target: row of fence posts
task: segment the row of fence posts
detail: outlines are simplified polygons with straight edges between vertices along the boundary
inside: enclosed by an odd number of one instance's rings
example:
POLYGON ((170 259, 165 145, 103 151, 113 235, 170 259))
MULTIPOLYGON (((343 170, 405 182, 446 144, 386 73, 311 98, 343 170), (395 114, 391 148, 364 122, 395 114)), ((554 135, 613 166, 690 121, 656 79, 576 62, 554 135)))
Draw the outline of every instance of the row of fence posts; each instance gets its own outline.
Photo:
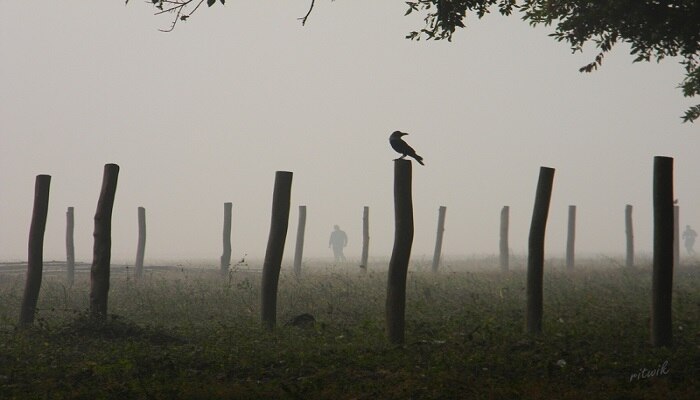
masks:
MULTIPOLYGON (((509 267, 509 244, 508 240, 509 222, 509 206, 502 206, 500 223, 499 262, 500 266, 503 271, 508 271, 509 267)), ((565 263, 568 270, 574 269, 575 263, 576 209, 576 205, 569 205, 568 210, 567 237, 565 263)), ((625 230, 626 238, 625 267, 634 267, 634 239, 632 214, 633 210, 633 206, 629 204, 625 206, 625 230)), ((680 250, 679 239, 680 235, 679 218, 679 206, 674 204, 673 209, 674 238, 673 247, 673 258, 674 268, 678 268, 680 259, 680 250)), ((438 224, 438 242, 441 243, 441 225, 445 223, 441 214, 438 224)), ((439 246, 436 242, 436 257, 439 257, 437 250, 439 246)), ((434 270, 436 264, 434 258, 434 270)))
MULTIPOLYGON (((223 241, 223 252, 220 258, 220 266, 222 274, 227 274, 231 265, 232 249, 231 241, 232 227, 232 203, 227 201, 224 206, 223 241)), ((68 284, 72 284, 74 280, 75 263, 74 236, 74 207, 68 207, 66 214, 67 218, 66 229, 66 271, 68 284)), ((509 271, 509 222, 510 206, 505 206, 501 209, 500 224, 499 261, 500 268, 504 271, 509 271)), ((146 211, 144 207, 138 207, 138 242, 134 269, 135 279, 143 277, 146 237, 146 211)), ((293 268, 295 276, 300 277, 303 258, 304 239, 307 207, 300 204, 297 231, 297 238, 294 255, 293 268)), ((565 259, 566 267, 569 271, 574 268, 575 260, 576 205, 569 205, 568 210, 567 237, 565 259)), ((439 206, 438 214, 436 240, 432 263, 432 271, 437 272, 440 264, 445 222, 446 206, 439 206)), ((634 266, 634 240, 632 220, 632 205, 625 205, 626 258, 625 264, 628 268, 634 266)), ((360 268, 366 272, 368 260, 369 236, 369 207, 365 206, 363 210, 363 232, 360 268)), ((674 206, 674 225, 675 229, 674 244, 674 267, 678 267, 679 253, 679 226, 678 222, 679 210, 678 206, 674 206)))
MULTIPOLYGON (((220 266, 222 274, 227 274, 231 265, 232 247, 231 243, 232 223, 232 203, 224 202, 223 252, 220 258, 220 266)), ((71 285, 74 280, 75 261, 74 238, 74 207, 68 207, 66 214, 67 218, 66 229, 66 266, 67 280, 71 285)), ((503 271, 509 271, 509 206, 503 206, 501 211, 499 251, 499 265, 503 271)), ((136 278, 143 277, 146 237, 146 216, 144 207, 138 207, 138 241, 134 273, 136 278)), ((303 258, 304 237, 306 220, 306 205, 300 205, 297 229, 297 237, 293 265, 293 270, 296 276, 300 277, 303 258)), ((566 251, 566 266, 569 270, 574 268, 575 258, 576 206, 571 204, 568 208, 568 217, 566 251)), ((438 216, 435 248, 432 263, 432 271, 437 272, 440 264, 445 222, 446 206, 440 206, 438 210, 438 216)), ((632 206, 627 204, 625 208, 626 246, 626 266, 630 267, 634 266, 634 240, 632 224, 632 206)), ((364 272, 367 267, 369 240, 369 207, 365 206, 363 212, 363 236, 360 266, 364 272)), ((675 235, 674 244, 674 266, 678 266, 679 253, 678 238, 678 206, 674 206, 675 235)))
MULTIPOLYGON (((655 156, 653 182, 654 234, 651 328, 651 341, 654 346, 671 345, 671 300, 673 269, 678 259, 678 208, 673 201, 673 158, 655 156)), ((395 220, 394 241, 388 272, 386 302, 386 328, 389 341, 397 344, 404 343, 406 280, 414 232, 412 193, 412 165, 410 161, 398 159, 394 165, 394 200, 395 220)), ((526 331, 530 334, 542 333, 544 254, 545 233, 555 169, 541 166, 538 180, 528 242, 526 305, 526 331)), ((276 325, 277 290, 289 218, 292 177, 292 172, 277 170, 274 184, 270 230, 263 265, 261 288, 261 318, 264 326, 272 331, 276 325)), ((116 164, 106 164, 104 170, 103 180, 94 220, 94 236, 93 259, 90 271, 90 315, 98 319, 107 317, 111 250, 111 221, 119 169, 116 164)), ((37 175, 35 185, 34 205, 29 237, 27 274, 19 321, 21 326, 33 323, 43 270, 43 241, 48 211, 50 175, 37 175)), ((223 253, 221 257, 221 271, 228 271, 231 257, 231 203, 224 203, 223 253)), ((146 220, 144 207, 138 207, 139 232, 135 273, 136 277, 142 277, 146 237, 146 220)), ((294 264, 295 275, 300 276, 307 206, 300 206, 294 264)), ((503 270, 508 270, 508 241, 509 207, 505 206, 501 211, 500 265, 503 270)), ((67 212, 67 236, 66 241, 69 281, 73 281, 75 261, 73 245, 74 211, 70 206, 67 212)), ((576 207, 570 205, 566 259, 567 267, 573 269, 576 207)), ((440 258, 446 208, 442 205, 439 209, 437 234, 432 269, 437 272, 440 258)), ((627 242, 627 266, 633 266, 632 206, 627 205, 625 211, 627 242)), ((363 207, 363 243, 361 267, 366 270, 369 239, 369 208, 363 207)))
MULTIPOLYGON (((652 283, 652 299, 650 333, 650 341, 653 346, 670 346, 672 342, 672 311, 671 307, 673 270, 678 261, 678 207, 673 204, 673 158, 657 156, 654 160, 653 188, 654 240, 652 283)), ((405 283, 413 236, 413 225, 411 187, 411 162, 406 160, 396 160, 394 178, 395 224, 395 239, 390 262, 387 287, 386 316, 387 335, 390 342, 398 344, 404 343, 405 283)), ((555 169, 541 166, 538 180, 528 242, 528 254, 526 292, 526 333, 535 335, 542 334, 543 302, 544 248, 546 226, 552 191, 555 169)), ((573 269, 576 206, 569 206, 569 215, 566 266, 573 269)), ((501 215, 501 267, 507 269, 508 263, 508 242, 507 237, 509 208, 503 207, 501 215)), ((627 250, 627 265, 633 266, 631 206, 626 206, 627 250)), ((442 229, 439 222, 436 255, 438 255, 442 229)))

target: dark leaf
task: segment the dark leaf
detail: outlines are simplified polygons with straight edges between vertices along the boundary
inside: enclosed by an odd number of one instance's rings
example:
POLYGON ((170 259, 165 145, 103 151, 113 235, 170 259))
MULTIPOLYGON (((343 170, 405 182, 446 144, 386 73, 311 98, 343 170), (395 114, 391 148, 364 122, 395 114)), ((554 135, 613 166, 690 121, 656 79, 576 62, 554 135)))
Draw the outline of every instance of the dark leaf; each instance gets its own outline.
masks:
POLYGON ((210 8, 214 3, 215 5, 216 0, 207 0, 207 4, 210 8))

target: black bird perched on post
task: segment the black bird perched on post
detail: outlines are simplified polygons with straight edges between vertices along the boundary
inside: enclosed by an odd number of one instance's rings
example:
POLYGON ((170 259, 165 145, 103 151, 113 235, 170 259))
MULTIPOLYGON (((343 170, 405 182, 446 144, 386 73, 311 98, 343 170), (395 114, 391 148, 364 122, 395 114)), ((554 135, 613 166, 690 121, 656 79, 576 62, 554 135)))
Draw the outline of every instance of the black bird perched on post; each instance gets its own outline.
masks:
POLYGON ((423 158, 416 154, 415 150, 402 139, 402 136, 408 135, 408 133, 398 131, 394 131, 390 136, 389 141, 392 148, 399 153, 403 155, 397 159, 402 159, 407 156, 413 157, 416 161, 422 165, 426 165, 422 162, 423 158))

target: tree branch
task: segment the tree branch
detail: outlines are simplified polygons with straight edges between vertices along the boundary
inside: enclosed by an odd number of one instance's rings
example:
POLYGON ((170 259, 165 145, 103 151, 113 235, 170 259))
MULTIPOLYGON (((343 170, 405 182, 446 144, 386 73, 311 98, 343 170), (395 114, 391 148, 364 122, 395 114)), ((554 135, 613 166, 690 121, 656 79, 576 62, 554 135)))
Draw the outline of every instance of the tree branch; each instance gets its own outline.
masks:
POLYGON ((309 8, 305 16, 298 18, 298 20, 301 20, 302 26, 304 26, 314 7, 315 1, 316 0, 311 0, 311 3, 309 8))

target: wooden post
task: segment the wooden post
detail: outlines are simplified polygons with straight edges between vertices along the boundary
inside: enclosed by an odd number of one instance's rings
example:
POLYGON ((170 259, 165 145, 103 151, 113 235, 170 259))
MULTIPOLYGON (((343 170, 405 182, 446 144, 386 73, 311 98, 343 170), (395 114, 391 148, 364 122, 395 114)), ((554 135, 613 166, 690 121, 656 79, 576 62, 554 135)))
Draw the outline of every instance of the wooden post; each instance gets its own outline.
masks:
POLYGON ((412 197, 412 161, 400 159, 395 161, 394 170, 395 235, 394 243, 389 265, 388 275, 386 309, 386 321, 388 340, 394 344, 402 344, 405 339, 405 305, 407 272, 414 232, 412 197))
POLYGON ((43 247, 45 230, 48 211, 49 195, 51 176, 47 175, 37 175, 35 181, 34 203, 29 235, 28 248, 28 266, 24 293, 20 311, 19 324, 23 326, 31 325, 34 320, 39 293, 41 285, 43 269, 43 247))
POLYGON ((306 216, 306 205, 299 205, 299 217, 298 222, 296 243, 294 259, 294 271, 296 276, 299 277, 301 276, 301 271, 303 252, 305 230, 306 216))
POLYGON ((674 269, 679 268, 680 264, 680 235, 679 212, 679 205, 675 204, 673 207, 674 237, 673 244, 674 253, 673 254, 673 265, 674 269))
POLYGON ((526 326, 528 334, 538 334, 542 332, 543 298, 543 275, 544 255, 545 233, 553 183, 554 168, 541 167, 538 182, 533 213, 529 235, 528 253, 527 286, 526 294, 527 298, 526 326))
POLYGON ((119 171, 119 166, 115 164, 105 164, 102 185, 94 219, 94 236, 93 259, 91 267, 90 307, 90 316, 99 320, 105 320, 107 316, 107 308, 110 279, 111 244, 111 219, 119 171))
POLYGON ((566 258, 566 266, 568 270, 573 270, 575 262, 575 242, 576 220, 576 205, 569 205, 568 212, 568 224, 567 235, 566 258))
POLYGON ((625 220, 626 242, 626 267, 634 267, 634 245, 633 222, 632 216, 633 210, 633 206, 628 204, 625 208, 625 220))
POLYGON ((74 234, 74 207, 68 207, 66 214, 66 265, 67 281, 69 286, 72 286, 74 282, 75 266, 74 234))
POLYGON ((432 266, 432 271, 437 273, 439 265, 441 256, 441 251, 443 239, 444 227, 446 208, 445 206, 440 206, 439 209, 438 221, 437 228, 436 241, 432 266))
POLYGON ((503 272, 507 272, 509 269, 509 236, 508 238, 509 230, 509 206, 503 206, 501 211, 500 222, 500 236, 499 247, 500 255, 499 259, 500 263, 500 267, 503 272))
POLYGON ((364 205, 363 212, 363 216, 362 220, 363 224, 363 234, 362 249, 360 267, 366 273, 368 265, 368 258, 369 236, 369 207, 364 205))
POLYGON ((220 269, 222 275, 226 275, 229 271, 230 266, 232 249, 231 244, 231 235, 232 213, 232 202, 224 202, 224 212, 223 235, 223 252, 220 258, 220 269))
POLYGON ((651 344, 656 347, 663 346, 670 346, 672 342, 672 283, 674 262, 673 257, 674 226, 673 191, 673 158, 656 156, 654 160, 653 193, 654 217, 654 239, 652 288, 651 327, 651 344))
POLYGON ((262 323, 269 330, 273 330, 276 324, 276 307, 278 283, 287 231, 290 207, 291 187, 293 173, 286 171, 277 171, 275 178, 272 207, 271 226, 265 256, 262 275, 261 294, 262 305, 261 309, 262 323))
POLYGON ((146 245, 146 216, 144 207, 138 207, 138 235, 137 252, 135 264, 135 278, 139 279, 143 277, 144 269, 145 243, 146 245))

